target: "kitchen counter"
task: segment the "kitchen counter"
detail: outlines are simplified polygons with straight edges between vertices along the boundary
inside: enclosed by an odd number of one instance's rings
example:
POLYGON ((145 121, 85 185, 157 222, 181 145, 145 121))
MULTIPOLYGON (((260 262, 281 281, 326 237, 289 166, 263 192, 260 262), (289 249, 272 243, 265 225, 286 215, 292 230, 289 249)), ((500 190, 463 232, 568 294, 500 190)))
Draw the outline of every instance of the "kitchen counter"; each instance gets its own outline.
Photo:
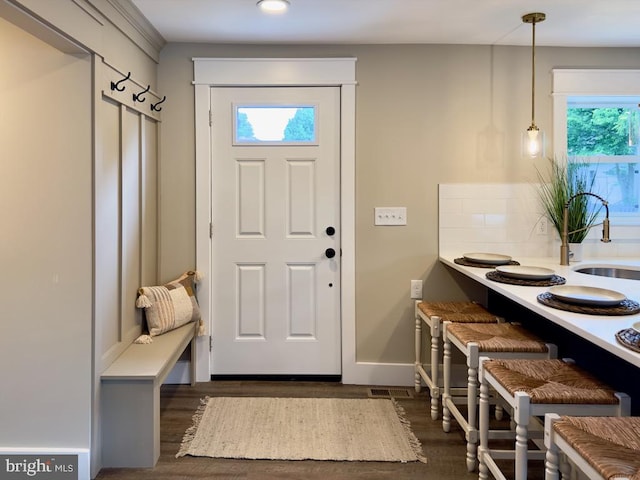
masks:
MULTIPOLYGON (((454 258, 461 257, 461 254, 453 255, 444 254, 439 257, 442 263, 556 324, 600 347, 635 366, 640 368, 640 354, 622 346, 615 339, 615 333, 640 321, 640 314, 616 316, 606 316, 583 314, 564 311, 543 305, 537 301, 537 296, 546 291, 549 287, 520 286, 501 283, 490 280, 484 275, 492 269, 465 266, 454 263, 454 258)), ((513 256, 513 260, 518 261, 521 265, 550 268, 558 275, 566 278, 566 285, 577 285, 604 288, 623 293, 627 298, 640 302, 640 280, 630 280, 605 277, 579 273, 574 269, 586 266, 620 266, 640 270, 640 261, 636 259, 596 259, 573 263, 569 266, 559 265, 559 258, 524 258, 513 256)))

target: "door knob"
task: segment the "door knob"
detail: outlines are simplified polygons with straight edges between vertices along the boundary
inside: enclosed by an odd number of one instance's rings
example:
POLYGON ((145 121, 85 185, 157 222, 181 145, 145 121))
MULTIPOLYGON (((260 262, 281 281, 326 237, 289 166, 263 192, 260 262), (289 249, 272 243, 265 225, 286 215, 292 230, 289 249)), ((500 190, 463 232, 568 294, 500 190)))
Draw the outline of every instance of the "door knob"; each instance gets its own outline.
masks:
POLYGON ((329 236, 333 236, 335 233, 335 228, 332 226, 330 226, 326 228, 326 234, 329 236))
POLYGON ((334 257, 336 253, 334 249, 332 248, 328 248, 325 250, 325 254, 327 258, 332 258, 334 257))

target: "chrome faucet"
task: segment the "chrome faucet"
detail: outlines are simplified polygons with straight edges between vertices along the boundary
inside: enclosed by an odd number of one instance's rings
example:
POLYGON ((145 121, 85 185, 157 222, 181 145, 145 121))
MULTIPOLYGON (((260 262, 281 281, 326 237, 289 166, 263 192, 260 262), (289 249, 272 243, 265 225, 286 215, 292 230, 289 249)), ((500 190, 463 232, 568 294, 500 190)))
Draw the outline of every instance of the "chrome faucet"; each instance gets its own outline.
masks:
POLYGON ((610 231, 609 211, 608 202, 598 195, 590 192, 580 192, 570 197, 564 206, 563 213, 563 228, 561 237, 560 258, 560 265, 569 265, 569 255, 568 234, 580 231, 593 227, 594 225, 589 226, 569 232, 568 229, 568 211, 570 203, 577 197, 585 195, 593 196, 601 201, 606 210, 606 216, 602 223, 603 228, 601 241, 607 243, 611 241, 609 237, 610 231))

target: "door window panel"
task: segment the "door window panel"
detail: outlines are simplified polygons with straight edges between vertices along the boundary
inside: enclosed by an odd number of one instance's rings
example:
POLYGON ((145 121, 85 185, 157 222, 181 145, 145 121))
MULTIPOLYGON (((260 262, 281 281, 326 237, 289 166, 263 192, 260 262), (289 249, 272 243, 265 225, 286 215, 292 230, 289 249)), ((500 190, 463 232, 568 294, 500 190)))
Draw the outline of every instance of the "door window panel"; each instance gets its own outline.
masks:
POLYGON ((255 105, 234 105, 234 131, 233 145, 318 145, 317 119, 318 110, 316 105, 273 106, 255 105))

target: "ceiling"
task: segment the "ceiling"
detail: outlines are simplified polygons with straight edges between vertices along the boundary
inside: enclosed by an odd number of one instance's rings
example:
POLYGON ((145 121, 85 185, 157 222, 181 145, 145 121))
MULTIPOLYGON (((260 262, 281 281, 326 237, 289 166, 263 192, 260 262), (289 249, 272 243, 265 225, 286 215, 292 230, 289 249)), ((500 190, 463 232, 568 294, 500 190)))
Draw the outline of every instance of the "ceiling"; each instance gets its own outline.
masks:
POLYGON ((290 0, 289 12, 279 15, 265 15, 256 6, 256 0, 131 0, 167 42, 305 44, 432 44, 531 45, 531 26, 521 21, 522 14, 533 12, 546 12, 547 20, 536 25, 536 44, 542 46, 571 46, 640 47, 640 1, 636 0, 290 0))

